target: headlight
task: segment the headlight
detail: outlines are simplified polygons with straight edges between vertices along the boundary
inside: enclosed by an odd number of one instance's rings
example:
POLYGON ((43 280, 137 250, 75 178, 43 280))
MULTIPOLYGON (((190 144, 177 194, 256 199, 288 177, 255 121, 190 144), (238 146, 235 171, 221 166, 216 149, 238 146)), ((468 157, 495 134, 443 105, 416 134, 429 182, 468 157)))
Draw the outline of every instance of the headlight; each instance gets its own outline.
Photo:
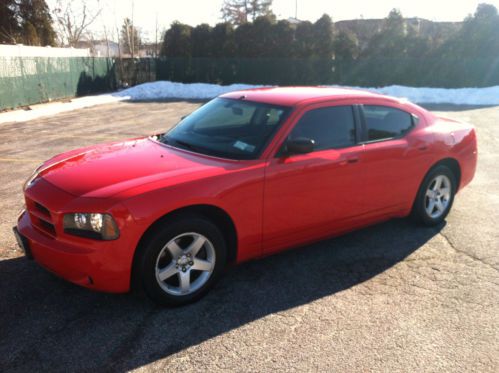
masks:
POLYGON ((63 220, 64 233, 90 238, 102 240, 113 240, 119 238, 119 230, 116 223, 110 214, 92 213, 74 213, 70 214, 65 214, 63 220))

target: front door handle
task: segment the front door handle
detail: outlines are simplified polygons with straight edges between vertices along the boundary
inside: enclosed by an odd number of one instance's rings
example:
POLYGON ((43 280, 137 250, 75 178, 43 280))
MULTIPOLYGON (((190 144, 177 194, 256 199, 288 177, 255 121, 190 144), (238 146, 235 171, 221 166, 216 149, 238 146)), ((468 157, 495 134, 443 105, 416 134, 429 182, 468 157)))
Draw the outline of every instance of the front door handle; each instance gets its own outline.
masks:
POLYGON ((339 165, 341 166, 345 166, 348 164, 353 164, 358 162, 359 161, 359 157, 357 156, 350 156, 348 157, 344 157, 340 162, 339 160, 339 165))

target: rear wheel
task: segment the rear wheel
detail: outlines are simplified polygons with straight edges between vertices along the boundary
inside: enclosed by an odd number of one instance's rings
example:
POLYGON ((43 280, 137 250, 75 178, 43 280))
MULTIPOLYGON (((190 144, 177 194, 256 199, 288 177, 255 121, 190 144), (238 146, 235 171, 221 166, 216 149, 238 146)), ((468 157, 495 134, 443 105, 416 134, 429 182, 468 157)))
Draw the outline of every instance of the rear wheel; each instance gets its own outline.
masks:
POLYGON ((165 226, 163 229, 159 229, 142 251, 139 263, 139 273, 146 294, 160 304, 173 306, 185 304, 196 300, 203 296, 214 284, 219 277, 226 263, 226 246, 224 238, 217 226, 205 218, 195 215, 179 216, 179 217, 165 226))
POLYGON ((456 189, 456 180, 454 175, 448 167, 442 165, 434 168, 427 174, 421 185, 413 207, 412 216, 419 222, 429 226, 438 225, 446 218, 452 206, 456 189))

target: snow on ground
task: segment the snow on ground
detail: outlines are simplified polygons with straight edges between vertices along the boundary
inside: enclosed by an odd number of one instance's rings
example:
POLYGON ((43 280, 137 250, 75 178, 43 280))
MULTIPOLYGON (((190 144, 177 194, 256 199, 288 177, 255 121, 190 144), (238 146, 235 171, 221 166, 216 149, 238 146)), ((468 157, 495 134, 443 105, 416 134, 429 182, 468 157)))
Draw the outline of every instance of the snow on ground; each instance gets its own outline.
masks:
MULTIPOLYGON (((483 88, 460 88, 456 89, 411 87, 399 86, 395 85, 379 88, 368 88, 354 87, 360 89, 364 89, 395 97, 404 98, 416 103, 435 104, 476 105, 499 105, 499 86, 483 88)), ((197 83, 187 84, 164 81, 146 83, 113 94, 119 97, 124 97, 131 100, 154 100, 179 98, 180 99, 209 99, 228 92, 238 90, 261 87, 263 86, 238 84, 223 86, 213 84, 197 83)))
POLYGON ((88 96, 79 98, 75 98, 67 101, 60 101, 56 102, 33 105, 26 109, 19 109, 2 113, 0 113, 0 123, 13 122, 23 122, 60 113, 74 110, 97 105, 116 102, 126 100, 126 98, 112 95, 110 94, 103 94, 105 95, 88 96))
MULTIPOLYGON (((57 102, 32 106, 30 111, 22 109, 0 113, 0 123, 11 122, 21 122, 72 110, 96 105, 122 101, 137 101, 179 99, 209 99, 230 91, 261 87, 253 85, 238 84, 223 86, 213 84, 197 83, 188 84, 165 81, 146 83, 113 93, 72 99, 68 102, 57 102)), ((405 98, 415 103, 432 104, 480 105, 499 105, 499 86, 483 88, 461 88, 455 89, 391 86, 379 88, 364 88, 379 93, 401 98, 405 98)))

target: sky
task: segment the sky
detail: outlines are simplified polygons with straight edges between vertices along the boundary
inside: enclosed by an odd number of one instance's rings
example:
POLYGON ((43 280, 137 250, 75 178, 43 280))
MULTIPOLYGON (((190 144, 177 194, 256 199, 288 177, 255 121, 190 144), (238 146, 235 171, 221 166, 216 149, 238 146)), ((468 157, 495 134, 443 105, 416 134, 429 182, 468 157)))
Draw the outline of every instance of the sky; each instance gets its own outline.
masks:
MULTIPOLYGON (((499 9, 499 0, 383 0, 348 0, 344 1, 322 0, 274 0, 272 8, 278 19, 284 19, 295 16, 296 3, 298 19, 315 21, 324 13, 329 14, 334 21, 361 18, 385 18, 391 9, 398 8, 405 17, 419 17, 437 21, 461 21, 468 15, 473 13, 479 3, 486 2, 494 5, 499 9)), ((108 33, 112 30, 116 35, 116 29, 120 27, 125 17, 132 17, 132 7, 134 24, 141 29, 144 39, 154 42, 156 31, 156 19, 159 32, 167 28, 175 20, 194 26, 204 22, 213 25, 221 21, 220 12, 223 0, 73 0, 77 3, 81 1, 86 1, 93 9, 102 8, 102 12, 92 27, 92 32, 98 37, 103 37, 105 27, 108 33)), ((50 8, 54 7, 58 0, 46 0, 50 8)))

